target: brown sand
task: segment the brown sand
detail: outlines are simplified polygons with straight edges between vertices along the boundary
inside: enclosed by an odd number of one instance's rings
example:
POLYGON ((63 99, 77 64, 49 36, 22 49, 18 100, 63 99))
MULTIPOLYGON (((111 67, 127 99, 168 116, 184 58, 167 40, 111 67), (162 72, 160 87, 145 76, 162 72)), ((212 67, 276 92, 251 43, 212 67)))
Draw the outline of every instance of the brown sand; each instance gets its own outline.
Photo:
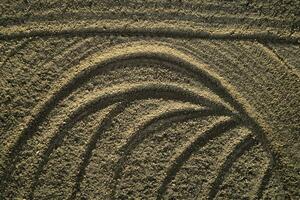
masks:
POLYGON ((300 127, 300 34, 299 1, 274 1, 270 2, 254 1, 183 1, 179 0, 161 1, 94 1, 72 0, 14 1, 2 0, 0 4, 0 66, 1 108, 0 123, 0 199, 298 199, 300 195, 300 153, 299 137, 300 127))

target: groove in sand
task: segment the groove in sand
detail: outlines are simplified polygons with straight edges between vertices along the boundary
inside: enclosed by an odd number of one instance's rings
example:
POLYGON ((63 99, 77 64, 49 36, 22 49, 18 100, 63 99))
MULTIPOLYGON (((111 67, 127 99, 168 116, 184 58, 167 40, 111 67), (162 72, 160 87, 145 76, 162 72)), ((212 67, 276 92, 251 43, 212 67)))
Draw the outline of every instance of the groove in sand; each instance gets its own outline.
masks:
MULTIPOLYGON (((243 16, 243 17, 236 15, 222 15, 207 13, 197 13, 197 16, 187 11, 178 10, 175 17, 173 11, 164 10, 164 12, 158 12, 154 13, 152 12, 153 16, 151 17, 152 21, 164 21, 177 20, 177 21, 184 22, 189 26, 193 24, 196 25, 205 25, 208 30, 213 25, 221 25, 219 24, 230 26, 239 24, 242 26, 246 23, 247 25, 251 23, 251 27, 257 29, 262 30, 261 25, 263 24, 265 28, 281 29, 287 23, 293 23, 293 21, 288 19, 273 18, 261 17, 257 17, 243 16), (241 24, 241 19, 243 19, 243 23, 241 24)), ((69 23, 73 21, 85 21, 92 20, 93 22, 98 21, 96 22, 100 23, 105 20, 113 20, 117 23, 119 22, 118 19, 123 18, 122 21, 129 21, 133 14, 141 20, 147 21, 148 16, 144 14, 149 14, 153 10, 149 9, 141 12, 136 11, 129 11, 128 9, 126 13, 116 13, 113 15, 108 15, 112 12, 95 12, 92 14, 89 12, 77 12, 57 13, 37 13, 29 18, 25 19, 24 16, 12 17, 7 17, 0 19, 6 22, 6 27, 19 26, 25 24, 33 24, 44 23, 51 19, 52 22, 55 18, 58 22, 61 18, 65 18, 64 19, 63 23, 69 23), (17 23, 21 21, 25 21, 22 23, 17 23), (9 21, 14 22, 9 24, 9 21)))
POLYGON ((132 88, 124 91, 109 94, 101 97, 78 108, 75 112, 70 115, 68 119, 58 130, 56 135, 52 137, 47 148, 44 152, 41 160, 37 168, 33 181, 33 185, 35 185, 39 178, 42 172, 45 165, 46 165, 51 154, 55 149, 59 147, 66 135, 66 130, 72 127, 76 122, 81 120, 86 116, 99 110, 118 102, 126 102, 144 99, 155 98, 161 98, 169 100, 177 100, 206 106, 218 109, 221 114, 228 114, 232 113, 220 105, 217 105, 211 101, 205 98, 186 90, 180 89, 182 88, 172 86, 155 84, 149 85, 132 88))
POLYGON ((283 57, 278 54, 275 49, 274 49, 267 43, 263 43, 260 45, 262 45, 264 50, 273 58, 274 58, 280 62, 283 66, 287 66, 285 67, 294 74, 298 76, 300 79, 300 74, 299 70, 298 70, 294 67, 292 66, 287 62, 286 61, 283 57))
POLYGON ((222 165, 216 178, 212 184, 211 189, 208 195, 208 199, 214 199, 216 196, 224 180, 226 175, 229 171, 235 161, 247 151, 252 147, 258 143, 258 141, 254 139, 253 139, 251 135, 249 135, 244 139, 243 139, 240 143, 236 145, 235 149, 228 155, 225 161, 222 165))
POLYGON ((215 124, 207 130, 202 134, 197 137, 189 146, 185 148, 183 152, 173 161, 171 166, 169 167, 167 171, 166 176, 162 182, 158 190, 157 197, 157 199, 162 199, 164 194, 166 191, 168 186, 175 177, 178 172, 181 168, 184 163, 189 159, 192 154, 200 148, 205 145, 210 141, 224 133, 238 126, 239 122, 235 119, 229 119, 215 124))
POLYGON ((94 133, 88 143, 84 153, 82 157, 82 160, 78 168, 78 173, 76 177, 75 184, 73 188, 73 191, 69 198, 67 198, 71 200, 76 198, 76 194, 80 191, 80 186, 81 182, 83 179, 86 172, 86 169, 89 163, 92 156, 92 151, 95 149, 98 142, 101 138, 102 134, 106 131, 107 127, 111 125, 112 119, 120 113, 124 111, 124 110, 127 106, 128 102, 122 102, 124 103, 120 103, 113 108, 102 121, 96 132, 94 133))
POLYGON ((4 68, 2 67, 6 64, 9 59, 15 55, 21 50, 26 47, 26 45, 30 43, 32 40, 33 42, 33 38, 28 38, 30 39, 25 39, 22 43, 18 45, 9 52, 7 56, 4 60, 0 68, 4 68))
MULTIPOLYGON (((10 151, 5 162, 5 172, 1 178, 1 184, 5 188, 11 179, 11 175, 20 159, 18 155, 29 139, 35 135, 39 127, 47 118, 49 114, 57 105, 74 91, 90 79, 105 72, 110 70, 110 68, 113 64, 128 60, 137 59, 153 59, 159 62, 168 62, 183 69, 190 76, 196 79, 236 109, 237 113, 231 111, 221 104, 194 93, 186 89, 170 85, 152 84, 131 88, 102 96, 80 107, 73 113, 68 116, 67 122, 59 127, 58 132, 50 141, 49 145, 42 156, 42 160, 38 165, 36 173, 34 174, 31 197, 33 197, 34 190, 37 185, 38 179, 47 163, 51 153, 61 144, 66 134, 66 130, 73 126, 76 122, 82 119, 86 116, 96 111, 104 108, 115 103, 125 102, 151 98, 162 98, 168 100, 176 100, 205 106, 209 108, 217 110, 217 114, 224 115, 234 116, 241 119, 241 124, 245 125, 255 131, 257 137, 262 143, 272 157, 273 156, 269 148, 268 142, 265 137, 262 128, 248 114, 243 106, 234 98, 229 93, 230 90, 223 86, 222 82, 216 78, 194 61, 190 62, 187 55, 178 57, 178 55, 183 55, 183 52, 169 53, 167 48, 157 51, 146 46, 146 50, 142 51, 136 47, 129 47, 122 52, 116 55, 108 54, 111 56, 102 60, 100 59, 92 61, 92 65, 79 72, 54 93, 48 101, 42 106, 33 119, 24 130, 19 138, 10 151)), ((198 147, 198 142, 200 145, 209 141, 214 134, 218 135, 224 130, 218 126, 210 131, 212 135, 207 135, 208 133, 203 136, 205 140, 201 137, 195 141, 176 159, 177 161, 168 170, 167 176, 160 187, 157 195, 160 199, 166 190, 168 185, 173 179, 183 164, 192 154, 198 147)), ((77 178, 75 193, 80 189, 80 181, 84 175, 86 166, 88 163, 92 149, 96 142, 87 147, 85 158, 77 178)), ((143 126, 139 132, 132 137, 124 148, 125 158, 139 142, 143 136, 143 126)), ((104 125, 110 121, 112 117, 108 117, 104 125)), ((231 126, 225 124, 225 130, 231 126)), ((118 173, 121 174, 121 167, 118 173)), ((116 179, 120 176, 116 174, 116 179)), ((125 162, 124 159, 119 162, 125 162)), ((233 121, 229 123, 237 123, 233 121)), ((155 122, 155 120, 148 125, 155 122)))
POLYGON ((156 124, 160 125, 159 126, 161 131, 167 128, 169 124, 174 123, 178 123, 193 119, 201 118, 209 116, 222 116, 223 114, 219 110, 213 109, 202 109, 198 110, 192 109, 180 109, 177 110, 166 112, 151 119, 145 122, 136 130, 134 134, 131 135, 126 144, 121 147, 119 151, 121 156, 116 163, 114 171, 112 193, 111 197, 114 198, 116 190, 117 185, 116 184, 117 180, 121 178, 124 166, 126 163, 128 157, 133 150, 142 142, 153 134, 154 130, 150 128, 156 124))
MULTIPOLYGON (((291 36, 290 33, 283 35, 278 35, 274 33, 262 30, 248 31, 241 32, 237 29, 226 29, 221 32, 217 29, 213 29, 210 31, 198 30, 194 30, 189 27, 178 28, 168 27, 168 24, 163 24, 162 27, 147 29, 146 27, 141 29, 137 27, 129 28, 121 26, 121 27, 112 28, 111 30, 105 28, 92 26, 73 28, 75 27, 69 28, 64 25, 64 27, 47 26, 47 29, 41 28, 42 26, 38 25, 34 26, 23 27, 24 30, 19 32, 14 32, 14 30, 6 30, 0 34, 0 40, 4 40, 20 39, 28 37, 41 37, 80 36, 109 36, 113 35, 127 37, 152 37, 179 38, 194 39, 192 38, 203 39, 226 40, 233 41, 238 40, 257 41, 263 43, 270 42, 274 43, 291 44, 299 44, 300 39, 297 35, 291 36)), ((72 27, 75 24, 71 23, 72 27)))
MULTIPOLYGON (((83 71, 76 76, 67 83, 60 88, 43 106, 33 119, 27 126, 23 131, 21 135, 10 151, 8 158, 15 158, 4 164, 7 166, 11 164, 11 166, 15 166, 17 162, 16 156, 21 149, 24 144, 26 144, 27 140, 31 138, 36 132, 38 127, 42 124, 46 117, 55 107, 59 102, 73 92, 77 88, 92 77, 93 77, 97 74, 101 73, 101 70, 104 70, 104 66, 99 65, 101 67, 95 66, 90 67, 87 71, 83 71)), ((141 57, 150 57, 154 59, 162 60, 172 62, 172 60, 175 64, 180 64, 183 68, 188 67, 186 68, 195 69, 191 71, 195 71, 200 75, 200 79, 204 78, 203 82, 207 84, 212 85, 213 89, 217 89, 217 85, 218 86, 222 85, 217 81, 212 81, 210 76, 207 77, 206 73, 202 74, 200 70, 186 62, 187 61, 181 61, 185 63, 184 64, 180 62, 178 63, 177 58, 173 58, 169 56, 159 55, 157 53, 141 52, 136 52, 132 55, 133 54, 127 54, 119 56, 115 56, 111 59, 106 59, 102 65, 106 65, 110 63, 118 62, 127 59, 141 57), (188 65, 183 65, 186 63, 188 65)), ((13 167, 6 167, 6 170, 4 174, 1 178, 1 182, 5 182, 9 177, 13 169, 13 167)), ((219 90, 218 94, 222 93, 225 89, 219 90)), ((230 96, 226 91, 226 97, 230 96)))
POLYGON ((259 187, 256 193, 257 200, 258 199, 262 199, 264 190, 265 190, 268 185, 269 182, 273 173, 274 163, 270 163, 267 169, 264 174, 259 187))

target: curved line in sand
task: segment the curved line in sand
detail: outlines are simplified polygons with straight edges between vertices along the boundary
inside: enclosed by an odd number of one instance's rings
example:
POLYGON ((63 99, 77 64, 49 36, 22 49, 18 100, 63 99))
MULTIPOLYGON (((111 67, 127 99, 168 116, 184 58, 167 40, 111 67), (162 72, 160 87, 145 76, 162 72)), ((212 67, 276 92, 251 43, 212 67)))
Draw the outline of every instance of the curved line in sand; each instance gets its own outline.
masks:
POLYGON ((196 58, 184 52, 168 46, 164 44, 153 44, 145 42, 135 42, 128 45, 121 44, 114 47, 103 52, 98 52, 89 57, 82 62, 64 79, 67 81, 63 81, 54 88, 51 98, 45 101, 43 105, 39 106, 35 116, 32 120, 28 122, 17 141, 10 150, 7 161, 5 163, 6 168, 4 174, 1 178, 1 183, 6 183, 10 176, 13 169, 10 167, 11 163, 15 164, 18 159, 13 159, 21 151, 23 146, 35 133, 38 128, 46 117, 56 105, 70 94, 77 88, 99 71, 103 70, 107 65, 120 62, 126 60, 141 58, 148 58, 168 62, 185 69, 196 76, 202 84, 209 88, 226 102, 236 109, 240 115, 244 124, 251 128, 253 132, 257 134, 257 137, 261 142, 264 148, 270 155, 271 162, 275 162, 269 141, 267 140, 265 130, 257 123, 256 119, 261 121, 261 120, 247 103, 236 91, 233 87, 215 73, 210 70, 208 65, 201 64, 196 58))

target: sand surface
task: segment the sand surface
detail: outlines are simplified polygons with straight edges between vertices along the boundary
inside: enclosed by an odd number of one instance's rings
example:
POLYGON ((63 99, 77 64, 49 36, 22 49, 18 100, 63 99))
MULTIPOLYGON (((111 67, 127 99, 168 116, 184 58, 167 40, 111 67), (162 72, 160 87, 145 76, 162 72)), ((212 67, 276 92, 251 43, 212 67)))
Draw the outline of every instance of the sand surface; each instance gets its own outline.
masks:
POLYGON ((300 199, 300 167, 300 31, 300 1, 213 1, 155 0, 117 1, 71 0, 15 1, 1 0, 0 6, 0 199, 300 199))

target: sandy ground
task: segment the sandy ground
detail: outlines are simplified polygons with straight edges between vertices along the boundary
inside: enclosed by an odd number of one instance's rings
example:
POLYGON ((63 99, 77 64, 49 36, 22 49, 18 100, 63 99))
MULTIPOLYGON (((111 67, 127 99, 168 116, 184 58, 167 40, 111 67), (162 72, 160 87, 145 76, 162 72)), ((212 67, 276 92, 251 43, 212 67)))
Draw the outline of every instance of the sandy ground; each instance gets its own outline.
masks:
POLYGON ((70 1, 9 1, 1 0, 0 5, 0 89, 0 199, 298 199, 300 195, 300 143, 299 139, 300 125, 300 34, 299 1, 183 1, 179 0, 161 1, 70 1))

